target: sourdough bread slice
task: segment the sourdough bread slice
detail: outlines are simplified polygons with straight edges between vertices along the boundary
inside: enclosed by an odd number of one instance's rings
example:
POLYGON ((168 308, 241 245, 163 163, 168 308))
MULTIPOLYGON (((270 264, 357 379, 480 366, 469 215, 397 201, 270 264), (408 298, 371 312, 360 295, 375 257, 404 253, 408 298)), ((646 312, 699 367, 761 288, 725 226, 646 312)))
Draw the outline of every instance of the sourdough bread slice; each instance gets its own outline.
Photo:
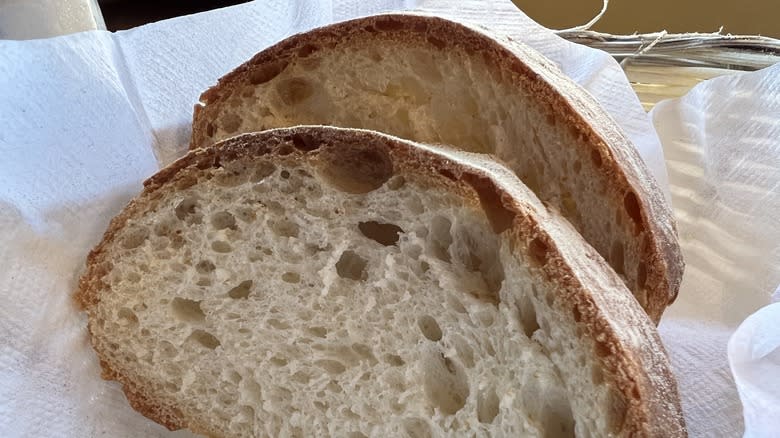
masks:
POLYGON ((90 253, 76 298, 88 315, 90 336, 107 378, 120 381, 133 408, 172 429, 185 427, 214 436, 646 436, 685 436, 685 429, 675 382, 655 328, 616 274, 563 218, 546 208, 514 175, 491 160, 405 141, 374 132, 320 127, 300 127, 239 136, 189 154, 147 180, 144 191, 113 220, 101 243, 90 253))
POLYGON ((645 310, 657 324, 665 307, 675 299, 684 269, 671 210, 634 147, 592 97, 536 52, 520 43, 441 18, 404 14, 370 17, 336 24, 291 37, 260 53, 228 75, 203 94, 195 108, 191 148, 199 148, 239 133, 304 124, 318 124, 371 129, 421 142, 449 144, 468 151, 492 154, 507 164, 539 198, 556 206, 623 278, 645 310))

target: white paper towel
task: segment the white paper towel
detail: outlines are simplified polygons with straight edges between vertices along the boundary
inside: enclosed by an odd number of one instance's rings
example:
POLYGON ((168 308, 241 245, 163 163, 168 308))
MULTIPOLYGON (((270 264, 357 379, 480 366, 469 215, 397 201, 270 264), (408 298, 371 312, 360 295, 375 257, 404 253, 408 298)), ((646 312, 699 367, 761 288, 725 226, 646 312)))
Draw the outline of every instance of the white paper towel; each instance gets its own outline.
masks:
MULTIPOLYGON (((47 40, 23 42, 0 41, 0 152, 6 161, 0 170, 0 260, 5 264, 0 272, 0 354, 0 436, 166 436, 170 433, 131 410, 116 383, 100 381, 98 364, 86 340, 85 319, 69 301, 88 250, 98 241, 110 218, 140 189, 142 180, 186 149, 192 106, 203 89, 254 53, 292 33, 333 21, 384 10, 416 6, 412 2, 380 0, 371 1, 289 2, 278 0, 253 3, 157 23, 121 33, 90 32, 47 40)), ((607 54, 563 41, 506 4, 471 0, 460 3, 457 11, 449 9, 453 2, 427 1, 419 6, 446 15, 475 20, 524 41, 544 53, 595 96, 627 132, 662 183, 667 181, 658 137, 618 65, 607 54)), ((725 361, 726 342, 736 321, 714 325, 721 315, 687 314, 685 290, 661 328, 681 384, 687 421, 694 436, 736 436, 742 431, 740 404, 725 361), (696 404, 698 393, 706 390, 710 404, 696 404)), ((685 106, 686 114, 700 114, 712 108, 685 106)))
POLYGON ((772 292, 780 285, 780 64, 761 71, 722 77, 701 83, 684 97, 659 103, 651 113, 664 148, 681 245, 687 265, 678 301, 667 312, 660 328, 681 386, 684 406, 689 422, 691 436, 713 436, 712 431, 722 432, 725 437, 741 433, 737 387, 745 409, 745 437, 775 437, 780 429, 780 311, 777 305, 763 310, 748 320, 734 333, 738 324, 758 309, 769 304, 772 292))

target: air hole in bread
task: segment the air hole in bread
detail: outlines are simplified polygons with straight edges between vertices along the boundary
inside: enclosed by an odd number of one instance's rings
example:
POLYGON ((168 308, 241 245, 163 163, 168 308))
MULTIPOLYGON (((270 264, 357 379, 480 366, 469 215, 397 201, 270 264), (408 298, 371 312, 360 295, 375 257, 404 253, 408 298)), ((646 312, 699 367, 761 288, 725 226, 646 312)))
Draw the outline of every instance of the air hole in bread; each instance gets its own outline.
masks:
POLYGON ((542 417, 542 430, 545 431, 545 436, 550 436, 564 438, 575 438, 575 423, 568 400, 563 399, 559 399, 558 403, 547 406, 542 417))
POLYGON ((519 324, 525 335, 530 339, 536 331, 540 329, 540 325, 536 313, 532 300, 528 295, 523 295, 516 304, 518 319, 519 324))
POLYGON ((427 41, 431 44, 438 49, 443 50, 446 46, 446 45, 444 41, 431 35, 427 36, 427 41))
POLYGON ((487 233, 482 233, 477 229, 461 225, 451 233, 455 238, 450 250, 456 263, 463 266, 470 271, 477 274, 471 286, 471 293, 478 299, 497 305, 500 301, 499 292, 505 278, 503 266, 498 253, 498 243, 495 235, 487 233))
POLYGON ((310 380, 310 377, 306 372, 298 370, 300 371, 297 371, 290 377, 292 381, 303 384, 308 384, 310 380))
POLYGON ((249 98, 254 97, 255 93, 255 88, 250 86, 246 86, 241 89, 240 94, 243 98, 249 98))
POLYGON ((624 200, 624 206, 627 213, 634 223, 636 227, 637 231, 642 231, 643 227, 641 212, 641 208, 637 196, 632 192, 630 191, 625 194, 624 200))
POLYGON ((136 272, 128 272, 125 277, 126 280, 131 283, 136 283, 140 282, 141 278, 141 276, 136 272))
POLYGON ((212 350, 216 349, 220 345, 220 341, 212 334, 206 331, 202 330, 194 330, 187 339, 188 342, 191 341, 205 348, 212 350))
POLYGON ((367 265, 367 260, 351 250, 348 250, 343 252, 336 264, 337 273, 340 277, 353 280, 358 280, 363 281, 367 279, 367 273, 366 269, 367 265))
POLYGON ((250 181, 254 183, 260 182, 275 172, 276 166, 272 163, 268 161, 259 161, 255 166, 253 173, 251 174, 250 181))
POLYGON ((224 406, 229 407, 235 404, 236 400, 235 395, 230 393, 222 393, 218 398, 218 402, 224 406))
POLYGON ((275 329, 280 330, 287 330, 291 328, 291 326, 286 322, 273 318, 267 320, 268 325, 269 325, 275 329))
POLYGON ((118 313, 118 317, 121 324, 126 325, 132 326, 136 326, 139 322, 136 314, 129 308, 124 307, 119 309, 118 313))
POLYGON ((296 223, 291 221, 287 219, 280 219, 278 220, 273 220, 269 221, 269 225, 272 232, 279 236, 284 237, 298 237, 299 231, 299 227, 296 223))
POLYGON ((431 219, 429 231, 429 249, 436 258, 449 263, 451 259, 449 248, 453 241, 452 235, 451 233, 452 223, 448 218, 441 216, 436 216, 431 219))
POLYGON ((316 45, 312 44, 304 44, 299 48, 297 53, 299 58, 305 58, 312 54, 320 49, 320 47, 316 45))
POLYGON ((252 288, 253 284, 253 280, 244 280, 238 285, 229 290, 227 294, 230 298, 237 299, 244 299, 248 298, 252 288))
POLYGON ((309 152, 318 149, 320 146, 320 141, 312 136, 305 134, 299 134, 297 133, 292 135, 291 140, 295 148, 305 152, 309 152))
POLYGON ((314 400, 316 401, 313 401, 313 405, 319 410, 323 412, 327 411, 329 407, 329 404, 318 400, 314 400))
POLYGON ((326 390, 332 393, 337 394, 341 393, 343 392, 343 388, 335 381, 330 381, 325 387, 326 390))
MULTIPOLYGON (((221 127, 226 133, 231 134, 236 132, 239 128, 241 126, 242 120, 240 116, 236 113, 230 112, 224 115, 220 122, 221 127)), ((237 99, 233 100, 237 106, 241 104, 241 101, 237 99)))
POLYGON ((442 339, 442 331, 438 323, 432 316, 428 315, 424 315, 419 318, 417 322, 420 329, 423 335, 428 339, 432 341, 438 341, 442 339))
POLYGON ((470 392, 466 375, 454 361, 437 351, 429 351, 424 353, 420 363, 423 367, 424 391, 431 405, 446 415, 452 415, 458 412, 465 404, 470 392))
POLYGON ((600 341, 597 339, 595 343, 595 352, 597 356, 602 358, 605 357, 609 356, 611 353, 611 349, 607 342, 605 341, 600 341))
POLYGON ((262 405, 262 391, 260 385, 255 381, 251 379, 244 379, 239 386, 239 396, 241 401, 249 405, 260 406, 262 405))
POLYGON ((161 357, 167 359, 171 359, 177 356, 179 352, 177 348, 171 343, 167 341, 159 341, 158 345, 160 352, 161 357))
POLYGON ((353 343, 351 347, 352 349, 361 359, 366 360, 372 364, 376 364, 378 362, 376 358, 373 353, 372 349, 368 345, 360 343, 353 343))
POLYGON ((195 213, 198 206, 198 200, 193 197, 186 197, 178 203, 174 209, 176 217, 180 220, 186 220, 188 216, 192 215, 195 213))
POLYGON ((232 252, 232 248, 230 244, 228 242, 222 241, 215 241, 213 242, 212 242, 211 246, 214 251, 218 253, 227 253, 232 252))
POLYGON ((404 420, 403 424, 403 428, 406 435, 405 436, 409 438, 429 438, 433 436, 429 423, 425 420, 418 418, 409 418, 404 420))
POLYGON ((200 301, 192 300, 184 298, 176 297, 171 302, 171 309, 174 317, 181 321, 190 322, 201 322, 205 320, 205 314, 201 308, 201 304, 200 301))
POLYGON ((455 181, 456 177, 455 176, 451 170, 444 168, 438 169, 438 173, 442 175, 450 180, 455 181))
POLYGON ((404 366, 405 362, 401 357, 401 356, 394 354, 386 354, 383 358, 384 362, 392 366, 397 367, 404 366))
POLYGON ((252 71, 249 72, 249 80, 251 84, 256 85, 266 83, 277 76, 287 67, 289 60, 284 59, 276 62, 266 63, 259 65, 255 65, 252 71))
POLYGON ((201 261, 197 263, 195 267, 197 272, 201 274, 207 274, 213 272, 216 268, 214 264, 209 260, 201 260, 201 261))
POLYGON ((577 204, 574 198, 571 193, 567 191, 563 191, 560 196, 561 214, 562 212, 563 216, 571 220, 575 224, 579 222, 578 213, 578 209, 577 204))
POLYGON ((214 228, 218 230, 229 228, 232 229, 236 229, 236 220, 234 216, 230 213, 226 211, 223 211, 215 213, 211 216, 211 223, 214 228))
POLYGON ((243 427, 241 428, 250 429, 254 423, 255 415, 255 410, 251 406, 241 405, 235 418, 235 420, 243 427))
POLYGON ((610 264, 617 274, 622 276, 625 275, 624 252, 623 242, 618 240, 613 243, 610 252, 610 264))
POLYGON ((328 330, 324 327, 318 326, 315 326, 307 328, 307 332, 312 335, 320 338, 324 338, 327 336, 328 330))
POLYGON ((368 221, 366 222, 359 222, 358 227, 360 231, 364 236, 385 246, 389 246, 396 245, 399 239, 399 235, 404 232, 400 227, 394 224, 382 223, 375 221, 368 221))
POLYGON ((276 86, 277 93, 283 104, 288 105, 297 105, 302 103, 314 94, 314 90, 311 84, 306 79, 297 77, 281 80, 276 86))
POLYGON ((286 358, 279 356, 272 356, 269 360, 269 362, 273 365, 277 367, 281 367, 286 366, 289 362, 286 358))
POLYGON ((264 206, 271 212, 278 215, 285 215, 285 208, 280 202, 272 200, 268 200, 263 203, 264 206))
POLYGON ((248 223, 253 222, 256 218, 256 214, 254 210, 248 207, 242 206, 236 207, 236 213, 235 217, 236 217, 243 222, 248 223))
POLYGON ((173 234, 176 227, 175 220, 172 218, 166 218, 161 220, 154 225, 154 234, 161 237, 166 236, 171 237, 173 234))
POLYGON ((491 178, 471 173, 464 173, 461 178, 473 187, 479 198, 482 207, 495 233, 500 234, 511 226, 515 217, 515 212, 512 211, 505 207, 500 193, 494 182, 491 178))
POLYGON ((387 150, 378 145, 364 146, 351 145, 338 148, 329 148, 321 149, 320 156, 320 175, 324 182, 341 191, 354 194, 368 193, 380 187, 393 176, 393 165, 387 150))
POLYGON ((296 272, 285 272, 281 277, 284 282, 289 283, 295 284, 300 282, 300 276, 301 275, 296 272))
POLYGON ((139 227, 137 228, 133 228, 127 231, 124 235, 122 239, 122 248, 127 249, 134 249, 142 245, 146 241, 149 236, 149 230, 143 227, 139 227))
POLYGON ((526 385, 522 393, 522 397, 528 416, 543 436, 556 437, 574 437, 574 421, 568 396, 564 388, 548 380, 533 378, 526 385), (544 397, 539 397, 539 394, 544 394, 544 397))
POLYGON ((499 412, 499 406, 500 402, 494 387, 490 387, 481 390, 477 398, 477 415, 479 422, 488 424, 492 423, 499 412))
POLYGON ((321 368, 331 375, 337 375, 345 372, 346 368, 344 364, 338 361, 329 359, 321 359, 314 362, 317 366, 321 368))
POLYGON ((217 185, 224 187, 236 187, 248 181, 248 176, 242 164, 230 163, 231 167, 229 168, 219 168, 214 171, 214 180, 217 185))
POLYGON ((405 185, 405 178, 401 175, 396 175, 392 177, 387 181, 387 187, 392 190, 397 190, 401 188, 405 185))
POLYGON ((603 160, 600 151, 597 149, 593 149, 591 152, 591 158, 593 163, 596 168, 600 168, 603 164, 603 160))
POLYGON ((529 246, 529 253, 533 261, 542 266, 546 264, 547 260, 550 250, 549 246, 545 240, 541 237, 536 237, 530 241, 529 246))

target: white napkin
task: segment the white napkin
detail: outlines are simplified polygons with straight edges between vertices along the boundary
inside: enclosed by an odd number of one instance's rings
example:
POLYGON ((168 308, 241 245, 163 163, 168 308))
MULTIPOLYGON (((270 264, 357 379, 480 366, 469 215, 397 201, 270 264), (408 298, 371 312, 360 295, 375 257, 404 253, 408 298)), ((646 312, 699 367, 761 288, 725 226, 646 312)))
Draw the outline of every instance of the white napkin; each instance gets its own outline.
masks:
POLYGON ((739 403, 729 367, 730 363, 745 410, 745 437, 775 437, 780 429, 780 305, 767 307, 743 323, 726 346, 737 325, 753 312, 770 303, 771 294, 780 284, 780 68, 779 64, 758 72, 722 77, 701 83, 684 97, 659 103, 651 112, 655 126, 663 142, 681 244, 687 265, 678 301, 667 312, 660 328, 682 390, 683 402, 692 436, 713 436, 712 430, 732 437, 740 433, 739 403))
MULTIPOLYGON (((141 187, 141 180, 186 150, 192 107, 201 91, 254 53, 292 33, 326 23, 384 10, 418 6, 412 2, 337 0, 318 2, 268 0, 166 21, 115 34, 91 32, 38 41, 0 41, 0 152, 5 160, 0 169, 0 292, 4 305, 0 307, 0 436, 166 436, 170 433, 131 410, 116 383, 99 380, 99 366, 86 338, 85 317, 76 310, 70 299, 89 249, 98 242, 108 222, 141 187)), ((636 144, 661 183, 667 185, 659 139, 618 65, 607 54, 563 41, 505 3, 467 1, 457 12, 448 10, 452 2, 424 2, 421 6, 447 16, 456 13, 510 34, 543 52, 589 91, 607 108, 636 144)), ((710 390, 723 396, 712 412, 692 401, 702 386, 696 378, 702 371, 684 366, 700 356, 683 354, 698 349, 702 338, 711 339, 701 354, 721 361, 730 329, 711 326, 706 316, 673 326, 688 330, 690 338, 665 338, 680 380, 690 430, 730 437, 742 431, 741 412, 728 370, 716 367, 719 378, 710 390), (729 424, 720 429, 709 429, 713 415, 721 415, 729 424)), ((711 108, 691 108, 698 113, 711 108)), ((683 310, 675 321, 683 321, 683 310)))

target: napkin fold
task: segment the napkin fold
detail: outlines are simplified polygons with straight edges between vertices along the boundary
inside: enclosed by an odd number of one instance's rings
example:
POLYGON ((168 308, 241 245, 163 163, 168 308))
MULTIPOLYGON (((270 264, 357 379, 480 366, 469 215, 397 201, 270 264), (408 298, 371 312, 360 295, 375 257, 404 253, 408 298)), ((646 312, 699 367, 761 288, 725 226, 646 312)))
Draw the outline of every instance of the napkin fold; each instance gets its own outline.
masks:
POLYGON ((772 292, 780 286, 780 116, 780 63, 760 71, 725 76, 700 83, 682 98, 661 102, 650 113, 663 144, 681 246, 687 265, 678 300, 667 312, 660 328, 681 387, 684 407, 692 436, 713 436, 713 432, 733 437, 741 433, 742 419, 735 416, 740 406, 737 392, 744 407, 745 437, 774 437, 780 429, 780 311, 776 305, 758 310, 770 304, 772 292))

